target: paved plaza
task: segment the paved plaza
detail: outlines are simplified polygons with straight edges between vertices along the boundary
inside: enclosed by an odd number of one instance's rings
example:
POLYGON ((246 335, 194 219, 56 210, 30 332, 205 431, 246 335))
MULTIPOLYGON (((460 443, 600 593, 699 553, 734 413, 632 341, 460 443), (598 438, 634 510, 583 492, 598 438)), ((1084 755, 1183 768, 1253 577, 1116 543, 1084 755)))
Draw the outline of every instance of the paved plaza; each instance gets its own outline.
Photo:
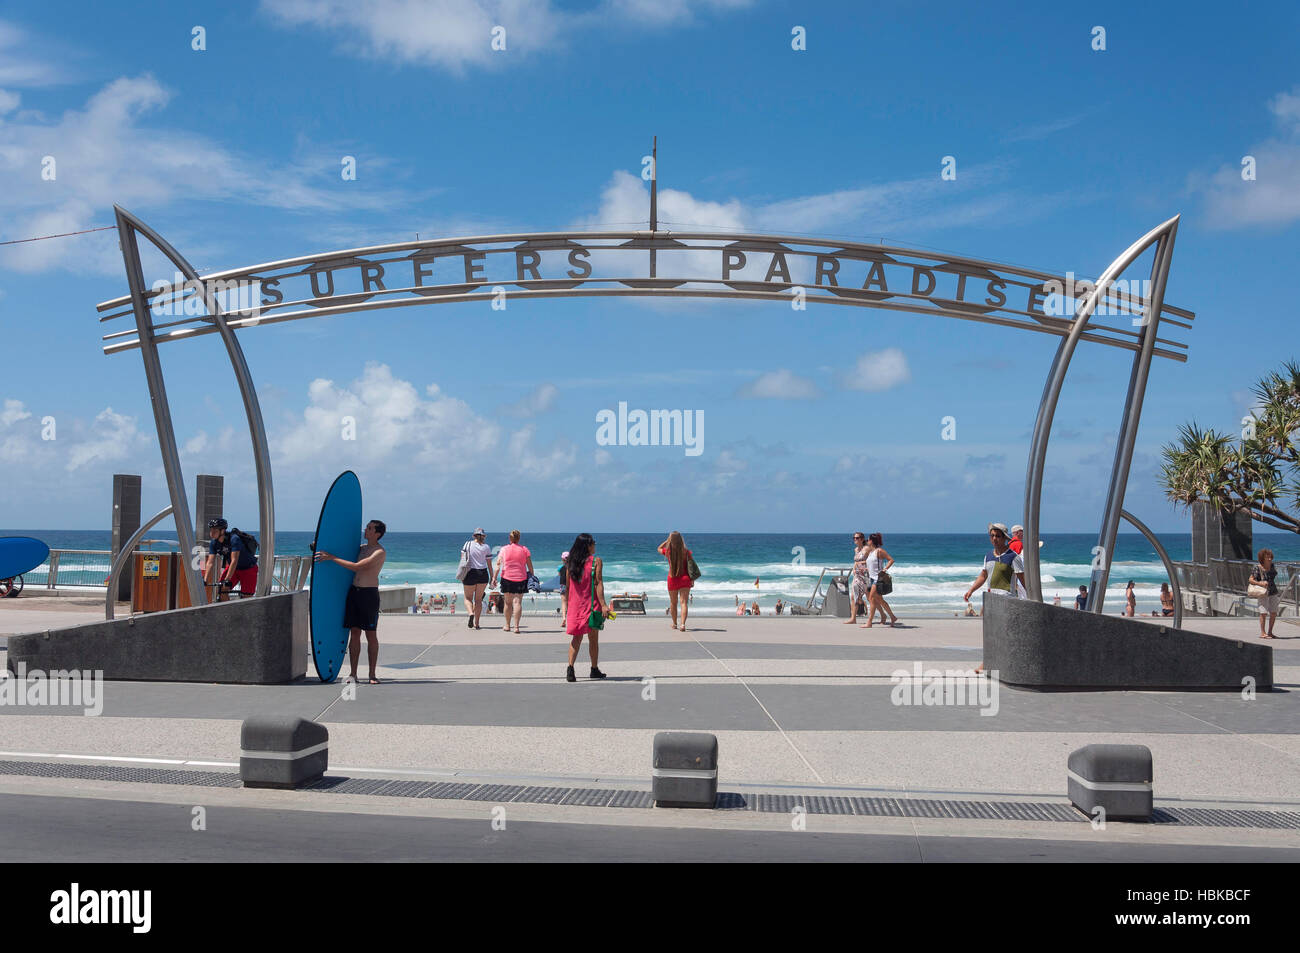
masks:
MULTIPOLYGON (((674 632, 663 619, 621 617, 606 627, 599 660, 608 680, 588 681, 585 646, 574 685, 563 681, 567 639, 554 619, 527 617, 522 634, 506 633, 493 617, 478 631, 466 629, 464 616, 389 616, 381 619, 380 686, 358 684, 354 698, 312 676, 289 686, 254 686, 129 682, 106 683, 102 715, 92 718, 61 708, 0 707, 0 794, 13 796, 38 815, 42 804, 58 815, 62 798, 94 798, 99 810, 130 812, 129 804, 218 804, 257 826, 256 811, 339 811, 390 818, 394 846, 403 842, 401 817, 487 824, 491 801, 447 801, 326 792, 273 792, 36 775, 13 764, 126 765, 229 773, 238 765, 240 721, 253 714, 292 714, 323 722, 330 731, 330 776, 416 780, 452 779, 518 785, 648 790, 653 734, 666 729, 709 731, 718 736, 720 791, 805 798, 874 797, 932 802, 1065 804, 1066 757, 1089 743, 1143 743, 1153 752, 1157 809, 1300 812, 1300 627, 1280 624, 1274 649, 1277 690, 1246 698, 1235 692, 1029 692, 1000 685, 981 705, 970 677, 967 705, 896 704, 902 671, 966 673, 980 661, 980 620, 927 618, 870 630, 816 618, 696 618, 688 633, 674 632)), ((927 859, 922 838, 973 837, 994 851, 1003 839, 1042 841, 1054 859, 1156 859, 1161 849, 1194 850, 1195 857, 1298 859, 1300 830, 1253 825, 1111 824, 1099 832, 1081 814, 1076 823, 942 816, 933 817, 808 816, 806 829, 828 835, 824 857, 852 855, 855 834, 881 858, 927 859)), ((653 840, 628 829, 695 828, 719 832, 698 847, 702 854, 728 856, 726 831, 788 832, 791 817, 779 811, 689 811, 511 803, 510 817, 521 822, 620 829, 627 851, 653 840)), ((40 599, 3 607, 0 633, 35 631, 96 618, 79 600, 40 599)), ((1188 627, 1228 638, 1257 640, 1254 620, 1196 619, 1188 627)), ((928 859, 964 859, 961 850, 939 851, 933 841, 928 859)), ((552 832, 525 840, 541 856, 552 832)), ((755 842, 739 838, 735 857, 749 856, 755 842)))

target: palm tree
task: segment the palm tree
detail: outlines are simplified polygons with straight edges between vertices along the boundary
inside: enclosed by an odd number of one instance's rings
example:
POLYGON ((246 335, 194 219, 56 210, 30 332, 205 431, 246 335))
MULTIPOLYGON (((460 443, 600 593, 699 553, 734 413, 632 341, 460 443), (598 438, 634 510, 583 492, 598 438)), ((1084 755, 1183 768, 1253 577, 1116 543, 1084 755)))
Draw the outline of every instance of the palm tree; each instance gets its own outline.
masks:
POLYGON ((1300 478, 1300 363, 1292 361, 1259 381, 1252 390, 1258 404, 1252 416, 1244 420, 1240 439, 1211 429, 1202 430, 1195 422, 1182 426, 1177 440, 1163 448, 1160 484, 1169 500, 1186 507, 1197 502, 1207 502, 1226 515, 1247 510, 1253 519, 1278 529, 1300 533, 1300 478))

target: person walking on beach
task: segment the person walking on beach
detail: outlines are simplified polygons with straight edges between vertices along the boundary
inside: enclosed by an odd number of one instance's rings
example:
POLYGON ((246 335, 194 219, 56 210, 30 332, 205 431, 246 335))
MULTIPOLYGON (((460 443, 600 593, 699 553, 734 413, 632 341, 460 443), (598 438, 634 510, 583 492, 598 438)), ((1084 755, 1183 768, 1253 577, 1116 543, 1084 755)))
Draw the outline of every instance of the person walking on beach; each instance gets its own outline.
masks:
POLYGON ((1134 617, 1136 608, 1135 585, 1134 580, 1129 580, 1126 587, 1125 596, 1126 603, 1124 615, 1128 617, 1134 617))
POLYGON ((595 540, 589 533, 582 533, 575 539, 566 561, 567 577, 567 610, 566 631, 571 637, 565 681, 576 682, 574 667, 584 633, 587 637, 591 665, 590 679, 603 679, 607 676, 598 667, 598 629, 589 625, 592 611, 603 611, 606 606, 601 558, 594 556, 595 540))
POLYGON ((866 560, 866 567, 869 580, 867 622, 859 627, 872 627, 875 614, 879 611, 883 625, 886 611, 889 615, 889 626, 894 627, 897 623, 897 617, 879 592, 879 582, 881 573, 887 572, 894 564, 894 560, 883 547, 883 538, 881 533, 875 532, 868 539, 869 553, 866 560))
POLYGON ((868 597, 869 583, 869 576, 867 570, 867 558, 870 552, 865 535, 859 531, 853 535, 854 550, 853 563, 853 569, 850 586, 850 602, 851 616, 843 624, 857 624, 858 610, 859 604, 865 603, 868 597))
POLYGON ((685 632, 688 613, 689 595, 693 582, 690 575, 688 561, 692 554, 686 547, 682 536, 679 531, 672 531, 667 538, 658 548, 658 552, 668 560, 667 586, 670 603, 670 610, 672 626, 676 631, 679 627, 679 603, 680 605, 680 631, 685 632))
POLYGON ((528 576, 535 574, 530 551, 520 543, 521 533, 517 530, 512 530, 509 534, 510 542, 499 551, 497 559, 501 592, 504 598, 505 631, 510 631, 512 614, 514 619, 514 633, 519 634, 522 611, 522 598, 527 589, 528 576))
POLYGON ((1251 571, 1251 581, 1266 584, 1266 595, 1258 598, 1261 639, 1275 639, 1274 626, 1280 603, 1280 592, 1276 584, 1277 570, 1274 564, 1274 555, 1272 549, 1264 548, 1259 551, 1257 564, 1251 571), (1267 632, 1264 626, 1267 615, 1267 632))
POLYGON ((481 629, 480 621, 483 610, 484 594, 490 582, 489 566, 492 558, 492 548, 487 544, 485 531, 480 527, 474 531, 472 539, 466 542, 462 548, 462 559, 467 567, 463 581, 468 628, 481 629))
POLYGON ((330 560, 355 574, 345 601, 343 625, 350 630, 349 656, 351 668, 350 681, 356 681, 360 650, 360 638, 363 630, 368 641, 369 684, 376 685, 380 683, 376 673, 378 656, 377 624, 380 610, 379 575, 387 553, 380 542, 387 526, 381 521, 372 519, 363 529, 364 543, 355 562, 345 560, 324 551, 316 551, 314 561, 330 560))
POLYGON ((1088 597, 1086 585, 1079 585, 1079 593, 1075 599, 1075 607, 1079 610, 1085 610, 1087 605, 1087 599, 1088 597))
MULTIPOLYGON (((1016 585, 1024 586, 1024 564, 1022 556, 1010 549, 1007 527, 1000 523, 989 523, 988 533, 992 548, 985 556, 982 570, 963 596, 968 604, 972 593, 981 588, 987 580, 990 593, 999 592, 1015 597, 1017 592, 1016 585)), ((974 670, 978 673, 983 671, 982 663, 974 670)))

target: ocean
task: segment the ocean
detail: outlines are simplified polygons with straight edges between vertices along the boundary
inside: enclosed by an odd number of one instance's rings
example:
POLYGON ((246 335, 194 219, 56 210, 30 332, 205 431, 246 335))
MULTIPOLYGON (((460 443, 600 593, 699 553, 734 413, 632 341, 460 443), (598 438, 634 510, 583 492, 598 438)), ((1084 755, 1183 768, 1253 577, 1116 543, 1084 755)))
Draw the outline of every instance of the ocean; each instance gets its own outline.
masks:
MULTIPOLYGON (((759 602, 762 614, 771 614, 776 601, 804 604, 811 597, 824 567, 850 567, 852 560, 852 533, 833 534, 687 534, 685 538, 703 574, 695 586, 691 612, 701 615, 733 615, 737 601, 759 602)), ((895 588, 888 601, 900 618, 949 616, 962 610, 962 594, 978 574, 989 542, 982 534, 899 534, 886 535, 884 546, 895 559, 895 588)), ((414 585, 420 595, 463 593, 455 578, 462 534, 389 532, 383 540, 389 552, 381 583, 414 585)), ((666 561, 655 550, 666 534, 596 534, 597 554, 604 560, 607 593, 646 592, 648 613, 661 615, 667 606, 666 561)), ((1120 611, 1126 581, 1135 580, 1139 613, 1157 609, 1160 583, 1167 578, 1159 558, 1143 536, 1131 533, 1119 535, 1107 598, 1108 610, 1120 611)), ((1047 534, 1040 554, 1044 596, 1049 601, 1057 592, 1066 605, 1089 578, 1094 534, 1047 534)), ((530 549, 538 576, 545 582, 555 577, 562 553, 572 545, 573 534, 526 534, 521 541, 530 549)), ((2 530, 0 535, 32 535, 57 549, 109 549, 111 536, 107 531, 2 530)), ((1272 547, 1279 562, 1300 562, 1300 536, 1257 532, 1254 545, 1272 547)), ((308 554, 312 532, 281 531, 277 535, 278 555, 308 554)), ((1160 538, 1174 561, 1191 559, 1191 534, 1161 534, 1160 538)), ((525 608, 547 612, 556 598, 531 594, 525 608)), ((508 541, 505 531, 493 531, 487 537, 494 549, 508 541)))

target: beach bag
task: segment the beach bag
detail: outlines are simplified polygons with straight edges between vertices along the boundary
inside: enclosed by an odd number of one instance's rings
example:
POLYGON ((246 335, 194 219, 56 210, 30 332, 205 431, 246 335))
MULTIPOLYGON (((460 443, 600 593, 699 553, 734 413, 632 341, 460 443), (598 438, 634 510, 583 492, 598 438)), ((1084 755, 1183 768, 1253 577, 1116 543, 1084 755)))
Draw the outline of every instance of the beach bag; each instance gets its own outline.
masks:
POLYGON ((687 568, 688 574, 693 582, 699 579, 702 574, 692 555, 688 552, 687 557, 687 568))
POLYGON ((883 570, 878 574, 876 589, 879 596, 886 596, 892 592, 892 578, 888 572, 883 570))
POLYGON ((604 612, 596 607, 595 596, 595 590, 596 586, 594 560, 593 560, 590 582, 590 591, 589 595, 592 607, 587 622, 589 628, 597 630, 603 629, 605 622, 604 612))
MULTIPOLYGON (((1264 598, 1268 595, 1268 585, 1266 580, 1256 580, 1253 571, 1245 594, 1249 598, 1259 599, 1264 598)), ((1256 571, 1262 574, 1262 570, 1257 566, 1256 571)))
POLYGON ((469 561, 468 552, 469 542, 467 541, 462 548, 460 558, 458 569, 456 576, 457 580, 463 582, 469 571, 469 561))

